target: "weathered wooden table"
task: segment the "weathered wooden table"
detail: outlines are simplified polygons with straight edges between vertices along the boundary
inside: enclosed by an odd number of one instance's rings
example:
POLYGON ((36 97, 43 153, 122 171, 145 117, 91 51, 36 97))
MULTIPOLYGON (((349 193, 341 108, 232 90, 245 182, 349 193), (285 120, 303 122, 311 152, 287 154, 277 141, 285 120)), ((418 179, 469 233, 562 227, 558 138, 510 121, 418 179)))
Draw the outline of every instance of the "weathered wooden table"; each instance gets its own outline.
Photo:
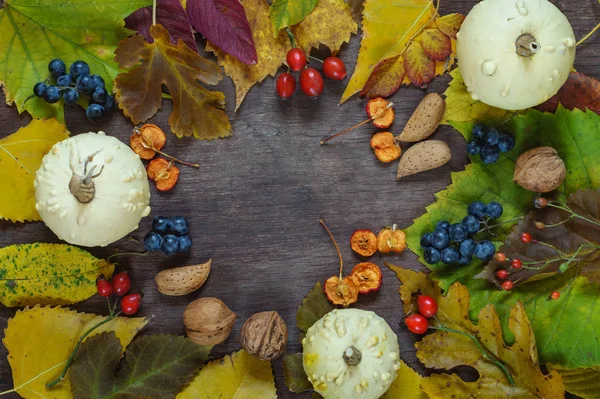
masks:
MULTIPOLYGON (((215 357, 240 349, 239 334, 243 321, 255 312, 276 309, 287 323, 290 332, 288 351, 295 352, 301 349, 295 324, 296 309, 317 280, 323 281, 338 270, 337 256, 328 236, 319 224, 319 217, 326 221, 340 243, 347 270, 359 261, 347 244, 353 231, 359 228, 377 229, 394 223, 407 228, 434 200, 433 194, 450 184, 450 172, 462 170, 467 161, 464 139, 448 126, 441 127, 434 137, 450 144, 454 153, 451 162, 442 168, 395 181, 396 163, 385 165, 377 161, 368 145, 373 127, 366 126, 325 146, 318 145, 320 139, 364 119, 364 101, 354 97, 339 108, 338 101, 346 84, 326 79, 324 93, 315 101, 297 91, 291 100, 283 101, 276 96, 274 79, 268 79, 251 90, 237 113, 233 113, 234 93, 232 82, 227 77, 218 88, 226 93, 228 114, 233 125, 234 137, 205 143, 188 138, 180 140, 169 134, 165 151, 184 159, 201 162, 201 170, 182 167, 179 184, 169 193, 159 193, 152 187, 152 215, 184 215, 189 219, 194 245, 189 255, 137 257, 120 257, 119 267, 130 271, 134 287, 145 293, 140 315, 154 317, 142 333, 183 334, 182 312, 187 304, 198 297, 218 297, 240 316, 228 341, 214 348, 215 357), (185 297, 169 297, 156 292, 154 275, 164 268, 203 262, 213 258, 213 268, 208 281, 199 291, 185 297)), ((375 311, 387 320, 399 337, 402 358, 411 366, 426 374, 414 354, 414 336, 401 325, 402 313, 397 291, 399 283, 394 274, 383 267, 384 259, 413 269, 426 270, 409 251, 397 256, 376 256, 372 259, 383 268, 384 282, 380 292, 359 299, 358 307, 375 311)), ((97 123, 88 121, 81 109, 68 109, 65 117, 71 134, 102 130, 126 142, 132 130, 131 122, 118 112, 97 123)), ((596 0, 553 1, 569 18, 579 39, 600 21, 600 5, 596 0)), ((0 245, 60 241, 41 223, 14 224, 0 220, 0 245)), ((390 99, 395 103, 396 119, 390 131, 398 133, 424 94, 424 90, 404 87, 390 99)), ((576 70, 600 79, 600 32, 578 49, 576 70)), ((5 137, 30 122, 29 115, 18 115, 15 108, 0 105, 0 137, 5 137)), ((90 250, 94 255, 102 257, 124 250, 143 250, 143 246, 131 240, 123 240, 107 248, 90 250)), ((339 54, 351 74, 361 40, 356 35, 339 54)), ((13 386, 5 348, 0 347, 0 392, 13 386)), ((442 1, 440 13, 458 12, 465 13, 477 2, 473 0, 442 1)), ((106 314, 105 300, 96 297, 72 307, 79 311, 106 314)), ((284 385, 280 360, 273 363, 280 398, 309 397, 290 393, 284 385)), ((172 106, 167 99, 152 122, 169 131, 167 120, 172 106)), ((140 240, 150 229, 151 220, 148 216, 132 236, 140 240)), ((0 308, 0 331, 17 309, 0 308)), ((435 80, 429 89, 443 93, 449 80, 447 76, 435 80)))

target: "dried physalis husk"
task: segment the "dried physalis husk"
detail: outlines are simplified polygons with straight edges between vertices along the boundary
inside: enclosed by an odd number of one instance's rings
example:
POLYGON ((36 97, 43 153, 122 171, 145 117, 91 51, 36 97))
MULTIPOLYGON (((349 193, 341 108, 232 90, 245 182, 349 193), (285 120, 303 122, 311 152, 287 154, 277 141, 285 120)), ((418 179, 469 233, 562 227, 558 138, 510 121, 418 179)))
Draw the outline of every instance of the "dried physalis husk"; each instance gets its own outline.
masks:
POLYGON ((350 242, 352 250, 358 254, 365 257, 369 257, 373 255, 377 250, 377 238, 375 234, 370 230, 366 229, 362 229, 354 231, 351 237, 350 242))
POLYGON ((380 132, 373 135, 371 139, 370 144, 373 149, 376 156, 379 161, 386 163, 392 162, 400 157, 402 151, 401 149, 395 140, 393 134, 389 132, 380 132))
POLYGON ((134 152, 136 152, 142 159, 149 160, 153 158, 156 154, 156 150, 161 150, 164 146, 166 142, 166 135, 159 127, 153 124, 144 124, 139 128, 135 128, 133 133, 130 137, 130 145, 134 152))
POLYGON ((237 315, 228 308, 222 301, 217 298, 207 297, 198 299, 189 304, 184 311, 183 318, 187 336, 193 341, 201 345, 216 345, 225 341, 231 332, 237 318, 237 315))
POLYGON ((329 301, 336 305, 341 305, 346 307, 353 303, 357 303, 358 299, 359 289, 353 279, 349 276, 344 277, 341 281, 338 276, 333 276, 325 281, 324 288, 325 293, 329 301))
POLYGON ((177 181, 180 173, 178 168, 174 165, 173 161, 169 161, 163 158, 156 158, 149 163, 146 169, 148 178, 154 181, 158 190, 161 191, 168 191, 173 188, 177 181))
POLYGON ((244 349, 252 355, 262 360, 272 360, 278 358, 284 353, 287 342, 288 332, 286 324, 276 311, 267 311, 254 314, 244 323, 241 332, 241 343, 244 349))
POLYGON ((357 286, 360 294, 367 294, 371 292, 378 291, 381 286, 383 277, 382 273, 379 267, 373 263, 369 262, 363 262, 356 265, 351 272, 350 276, 357 286))
POLYGON ((377 245, 379 252, 384 253, 400 253, 404 251, 407 247, 406 240, 406 233, 395 226, 390 227, 386 227, 379 232, 377 238, 377 245))
POLYGON ((545 193, 552 191, 562 184, 566 176, 566 166, 554 148, 546 146, 534 148, 520 155, 516 162, 513 181, 522 187, 532 192, 545 193))
POLYGON ((155 277, 155 281, 159 292, 166 295, 175 296, 180 296, 188 294, 197 290, 204 284, 210 272, 212 259, 203 264, 166 269, 158 273, 155 277))

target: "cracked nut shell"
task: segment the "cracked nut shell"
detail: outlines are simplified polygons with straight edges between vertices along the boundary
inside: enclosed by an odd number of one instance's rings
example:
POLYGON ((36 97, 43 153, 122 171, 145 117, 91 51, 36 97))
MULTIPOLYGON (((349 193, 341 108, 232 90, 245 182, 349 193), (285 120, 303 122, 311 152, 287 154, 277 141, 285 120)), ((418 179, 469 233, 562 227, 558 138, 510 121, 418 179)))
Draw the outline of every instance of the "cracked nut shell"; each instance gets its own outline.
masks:
POLYGON ((531 149, 520 155, 516 162, 513 181, 522 187, 530 191, 540 193, 546 193, 554 190, 562 184, 566 175, 566 168, 564 163, 554 148, 546 146, 531 149))
POLYGON ((186 328, 186 333, 189 339, 201 345, 211 346, 219 344, 226 340, 231 332, 237 318, 237 315, 228 308, 222 301, 217 298, 208 297, 198 299, 190 303, 184 311, 183 318, 184 324, 186 328))
POLYGON ((241 332, 241 344, 246 351, 256 357, 262 360, 272 360, 277 358, 284 353, 288 336, 288 332, 286 324, 276 311, 267 311, 254 314, 244 323, 241 332))

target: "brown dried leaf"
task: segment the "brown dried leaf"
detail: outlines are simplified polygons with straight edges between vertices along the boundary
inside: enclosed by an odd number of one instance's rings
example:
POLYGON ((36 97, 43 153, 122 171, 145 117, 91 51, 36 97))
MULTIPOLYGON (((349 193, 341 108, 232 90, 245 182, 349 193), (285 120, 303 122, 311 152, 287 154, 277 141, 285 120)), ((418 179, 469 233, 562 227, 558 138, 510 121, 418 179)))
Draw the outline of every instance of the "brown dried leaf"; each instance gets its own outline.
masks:
POLYGON ((452 52, 452 47, 450 38, 437 29, 425 29, 421 35, 421 43, 426 54, 435 61, 443 61, 447 59, 452 52))
POLYGON ((569 109, 578 108, 584 110, 588 108, 593 111, 600 114, 600 81, 578 72, 571 72, 568 79, 555 96, 551 97, 549 100, 538 106, 536 108, 542 111, 555 112, 559 103, 569 109))
POLYGON ((155 41, 151 44, 147 43, 143 37, 135 35, 120 42, 115 54, 120 68, 130 69, 126 72, 118 75, 115 81, 115 91, 119 106, 135 125, 144 122, 156 114, 162 103, 162 84, 167 86, 173 100, 173 110, 169 118, 169 122, 172 132, 179 137, 188 136, 208 140, 230 136, 232 132, 229 120, 223 109, 225 105, 223 93, 205 89, 196 80, 213 85, 221 80, 221 73, 217 65, 201 57, 188 47, 180 40, 176 46, 170 43, 168 31, 160 25, 153 25, 149 31, 155 41))
POLYGON ((412 83, 419 87, 425 87, 432 81, 435 76, 436 62, 428 56, 421 43, 417 41, 413 41, 407 49, 404 55, 404 66, 406 71, 406 75, 412 83))
POLYGON ((461 14, 453 13, 454 14, 449 14, 439 18, 436 20, 438 28, 442 33, 451 38, 456 39, 456 35, 460 29, 461 26, 465 18, 465 16, 461 14))
POLYGON ((404 59, 400 56, 396 56, 382 61, 376 66, 364 87, 360 93, 361 97, 367 96, 368 98, 387 97, 396 92, 400 87, 404 79, 406 74, 404 66, 404 59))

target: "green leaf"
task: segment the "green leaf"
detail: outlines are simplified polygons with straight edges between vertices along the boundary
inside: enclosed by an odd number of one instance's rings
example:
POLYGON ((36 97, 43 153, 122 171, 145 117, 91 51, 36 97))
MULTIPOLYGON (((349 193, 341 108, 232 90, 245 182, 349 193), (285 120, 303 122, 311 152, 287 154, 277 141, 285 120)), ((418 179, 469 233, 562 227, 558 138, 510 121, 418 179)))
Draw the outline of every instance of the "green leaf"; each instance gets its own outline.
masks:
POLYGON ((277 37, 281 29, 295 25, 303 21, 305 17, 309 15, 313 11, 319 0, 275 0, 269 9, 270 17, 273 28, 273 37, 277 37))
POLYGON ((550 368, 557 370, 563 379, 567 391, 584 399, 600 399, 600 367, 584 368, 570 370, 552 367, 550 368))
POLYGON ((167 335, 150 335, 137 338, 127 349, 125 355, 125 363, 115 376, 115 370, 121 358, 122 346, 113 331, 93 336, 83 343, 72 364, 70 371, 72 392, 75 399, 96 399, 118 397, 165 399, 175 397, 194 377, 207 359, 209 352, 209 348, 198 345, 183 337, 167 335))
POLYGON ((285 383, 289 390, 295 393, 301 393, 314 388, 308 379, 303 366, 303 357, 302 353, 297 353, 295 354, 286 354, 283 358, 283 368, 285 379, 285 383))
POLYGON ((319 281, 317 282, 313 288, 303 300, 302 304, 299 308, 296 317, 298 328, 304 333, 316 322, 326 314, 336 308, 327 298, 319 281))
POLYGON ((96 279, 101 273, 107 278, 111 277, 114 270, 114 265, 93 256, 80 248, 64 244, 33 243, 29 244, 12 245, 0 249, 0 302, 6 307, 42 305, 54 305, 73 304, 85 300, 96 293, 96 279))
POLYGON ((118 42, 128 36, 132 32, 124 28, 123 18, 139 8, 151 5, 151 0, 124 0, 120 1, 108 0, 6 0, 0 12, 0 86, 4 85, 7 104, 15 103, 20 114, 26 110, 35 118, 49 118, 54 117, 60 121, 64 121, 63 103, 48 104, 41 98, 33 97, 25 103, 26 98, 31 97, 34 84, 49 79, 48 64, 54 58, 61 58, 68 66, 77 59, 88 62, 92 72, 103 77, 108 90, 112 90, 112 83, 118 72, 113 53, 118 42))

